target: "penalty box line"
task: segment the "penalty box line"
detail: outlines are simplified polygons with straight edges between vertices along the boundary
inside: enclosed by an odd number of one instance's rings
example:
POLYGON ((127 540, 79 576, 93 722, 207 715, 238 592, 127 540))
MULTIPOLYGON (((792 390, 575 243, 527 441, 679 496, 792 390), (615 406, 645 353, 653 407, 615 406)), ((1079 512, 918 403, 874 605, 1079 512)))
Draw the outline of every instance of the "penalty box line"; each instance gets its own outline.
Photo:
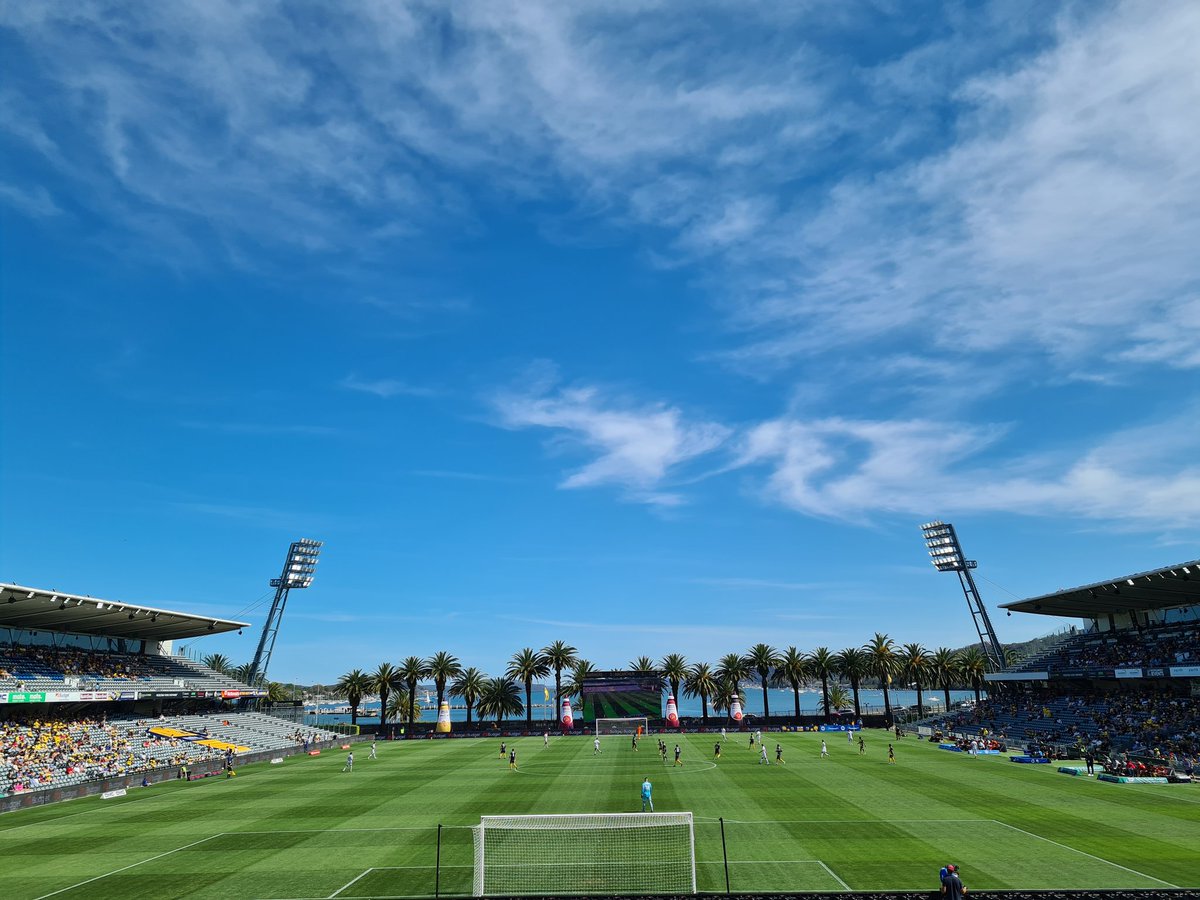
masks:
MULTIPOLYGON (((797 864, 818 865, 847 892, 854 891, 829 865, 818 859, 754 860, 731 860, 726 861, 730 865, 797 864)), ((369 867, 324 899, 334 900, 365 877, 376 871, 431 870, 437 867, 432 864, 401 865, 369 867)), ((474 869, 472 864, 442 864, 441 869, 474 869)), ((725 865, 725 860, 697 860, 695 865, 725 865)), ((574 863, 552 863, 548 865, 569 868, 575 867, 574 863)), ((504 868, 527 868, 527 864, 510 864, 499 867, 504 868)), ((358 895, 350 894, 346 898, 354 898, 358 895)))
POLYGON ((119 868, 104 874, 95 876, 67 887, 40 896, 35 900, 44 900, 111 876, 190 848, 222 836, 227 832, 220 832, 176 848, 119 868))
POLYGON ((1178 888, 1178 886, 1166 881, 1104 858, 1053 840, 1002 821, 993 819, 992 822, 1026 835, 1043 841, 1066 850, 1074 852, 1122 870, 1156 882, 1170 888, 1178 888))

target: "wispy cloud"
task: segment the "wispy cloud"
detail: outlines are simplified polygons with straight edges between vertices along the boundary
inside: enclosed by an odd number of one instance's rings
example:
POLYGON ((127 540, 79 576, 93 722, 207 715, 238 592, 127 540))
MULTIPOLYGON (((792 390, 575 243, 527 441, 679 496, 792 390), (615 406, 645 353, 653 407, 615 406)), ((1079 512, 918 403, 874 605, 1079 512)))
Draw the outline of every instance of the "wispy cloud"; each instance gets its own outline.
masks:
POLYGON ((687 583, 721 588, 740 589, 754 589, 792 591, 804 591, 819 590, 831 587, 830 583, 822 582, 793 582, 754 578, 736 577, 713 578, 687 578, 687 583))
POLYGON ((854 172, 829 191, 814 215, 798 209, 774 218, 753 247, 735 259, 741 296, 736 310, 749 331, 764 334, 731 355, 742 363, 783 364, 822 350, 890 341, 902 333, 923 352, 969 361, 973 353, 987 367, 1033 355, 1066 372, 1099 357, 1110 367, 1147 362, 1186 368, 1200 363, 1194 343, 1182 338, 1200 315, 1195 285, 1200 273, 1200 220, 1190 212, 1200 205, 1200 158, 1190 150, 1200 138, 1200 119, 1188 112, 1200 104, 1193 49, 1200 36, 1200 7, 1179 1, 1147 8, 1133 2, 1061 18, 1044 52, 970 77, 949 100, 958 109, 956 139, 947 147, 872 173, 854 172))
POLYGON ((747 466, 766 465, 770 470, 763 492, 767 498, 811 515, 859 520, 879 513, 901 513, 921 516, 957 512, 998 512, 1104 520, 1142 529, 1181 527, 1200 521, 1200 433, 1195 431, 1193 409, 1176 418, 1112 434, 1096 445, 1075 450, 1033 451, 989 455, 1004 436, 1004 430, 930 421, 776 420, 753 427, 746 437, 740 462, 747 466))
POLYGON ((270 507, 214 502, 178 502, 173 504, 176 508, 188 512, 230 520, 257 527, 280 529, 308 528, 326 524, 330 521, 329 517, 270 507))
POLYGON ((340 430, 334 427, 296 423, 230 422, 212 422, 193 420, 186 420, 179 423, 182 427, 195 430, 235 435, 258 436, 273 436, 296 437, 300 436, 323 437, 335 436, 341 434, 340 430))
POLYGON ((680 466, 719 447, 731 433, 725 426, 710 422, 688 420, 680 409, 661 403, 637 403, 614 396, 592 386, 558 387, 543 382, 525 390, 501 392, 492 400, 502 426, 510 429, 543 428, 556 432, 556 448, 564 452, 585 451, 595 458, 566 477, 560 486, 567 489, 612 485, 624 487, 626 497, 635 501, 661 506, 676 506, 685 501, 680 494, 660 488, 680 466))
POLYGON ((512 482, 516 479, 495 474, 465 471, 432 469, 409 470, 408 474, 416 477, 442 479, 489 482, 512 482))
POLYGON ((354 374, 345 376, 338 384, 344 389, 371 394, 384 399, 400 396, 427 398, 437 396, 440 392, 430 387, 413 385, 406 382, 391 378, 371 379, 363 379, 354 374))

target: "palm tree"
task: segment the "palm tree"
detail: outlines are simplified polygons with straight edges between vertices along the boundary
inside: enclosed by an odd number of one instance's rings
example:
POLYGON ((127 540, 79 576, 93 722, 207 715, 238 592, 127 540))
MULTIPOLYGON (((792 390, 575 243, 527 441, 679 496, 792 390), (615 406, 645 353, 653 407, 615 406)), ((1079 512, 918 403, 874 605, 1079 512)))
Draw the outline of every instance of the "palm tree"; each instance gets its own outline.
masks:
POLYGON ((594 664, 585 659, 578 659, 571 668, 571 676, 564 693, 566 696, 578 699, 581 705, 585 678, 596 670, 594 664))
POLYGON ((415 715, 418 709, 416 698, 416 693, 419 681, 428 675, 424 660, 417 656, 409 656, 400 663, 399 670, 399 677, 406 686, 408 693, 408 732, 411 737, 415 715))
POLYGON ((497 730, 501 727, 502 720, 506 717, 520 714, 523 709, 518 684, 510 677, 489 678, 485 683, 478 706, 481 717, 495 717, 497 730))
POLYGON ((642 676, 653 676, 657 678, 660 674, 654 661, 650 657, 642 655, 629 662, 629 669, 635 674, 642 676))
POLYGON ((232 664, 230 659, 225 655, 221 653, 211 653, 202 658, 202 662, 205 666, 221 674, 227 674, 232 664))
POLYGON ((740 687, 742 682, 748 678, 751 671, 744 657, 738 653, 728 653, 721 657, 717 666, 717 674, 721 684, 720 696, 724 703, 723 708, 728 718, 731 711, 732 699, 741 699, 740 687))
POLYGON ((862 679, 870 673, 870 662, 864 651, 860 648, 852 647, 843 650, 836 655, 835 660, 838 672, 849 680, 853 695, 853 703, 856 719, 861 718, 860 696, 859 692, 862 679))
POLYGON ((381 719, 381 726, 386 726, 388 719, 389 698, 392 692, 401 682, 400 673, 394 665, 386 661, 379 664, 376 670, 371 676, 371 690, 379 695, 380 699, 381 719))
POLYGON ((950 689, 959 676, 959 664, 957 652, 946 647, 939 647, 933 654, 930 660, 929 666, 932 683, 940 687, 944 693, 945 708, 948 712, 950 706, 950 689))
POLYGON ((718 688, 718 682, 715 674, 708 663, 702 662, 691 665, 688 671, 684 683, 684 689, 689 696, 699 697, 702 701, 702 723, 707 724, 709 702, 709 698, 715 695, 718 688))
POLYGON ((252 663, 247 662, 227 670, 225 674, 232 678, 245 684, 250 684, 250 680, 252 675, 252 663))
POLYGON ((557 640, 542 649, 541 654, 553 671, 555 676, 555 703, 553 719, 557 720, 562 708, 562 673, 564 669, 569 669, 578 661, 577 649, 561 640, 557 640))
POLYGON ((356 668, 341 676, 335 686, 336 690, 346 698, 351 711, 351 725, 357 725, 358 708, 364 695, 370 691, 372 682, 371 677, 360 669, 356 668))
POLYGON ((928 651, 919 643, 904 644, 900 655, 901 669, 905 682, 915 685, 917 693, 917 713, 918 717, 922 715, 923 707, 923 689, 929 678, 931 657, 928 651))
POLYGON ((768 686, 772 673, 781 661, 780 655, 776 649, 765 643, 758 643, 748 650, 745 660, 748 666, 758 674, 762 692, 764 708, 764 721, 769 725, 769 716, 768 686))
POLYGON ((535 678, 541 678, 548 675, 550 668, 545 658, 539 653, 531 648, 524 648, 511 658, 506 673, 509 678, 519 679, 524 682, 526 699, 524 708, 526 713, 528 729, 532 727, 532 683, 535 678))
POLYGON ((444 651, 439 651, 425 662, 427 677, 433 677, 437 693, 437 708, 440 712, 445 696, 445 690, 447 682, 461 674, 463 668, 458 658, 444 651))
POLYGON ((682 654, 672 653, 664 657, 658 666, 661 677, 670 685, 671 695, 679 699, 680 684, 688 677, 688 667, 686 659, 682 654))
POLYGON ((899 659, 895 651, 895 643, 891 638, 884 634, 876 632, 874 636, 863 648, 870 660, 871 673, 879 678, 883 690, 885 705, 885 721, 889 728, 892 720, 889 689, 893 675, 898 672, 899 659))
POLYGON ((730 715, 733 701, 736 699, 740 701, 741 697, 740 689, 737 682, 728 680, 724 678, 718 678, 712 698, 712 706, 715 711, 725 713, 727 720, 730 715))
POLYGON ((419 703, 414 711, 410 705, 408 695, 402 692, 397 691, 390 698, 385 710, 388 718, 393 719, 401 720, 409 717, 410 710, 415 715, 419 715, 421 711, 419 703))
POLYGON ((808 676, 808 666, 804 655, 794 646, 790 646, 780 655, 780 660, 775 672, 774 683, 781 687, 790 686, 793 692, 795 707, 795 716, 798 721, 801 716, 799 694, 801 685, 808 676))
POLYGON ((481 697, 488 679, 481 671, 474 667, 469 667, 462 670, 450 687, 450 695, 462 698, 466 705, 466 728, 470 728, 472 721, 472 711, 475 704, 481 697))
POLYGON ((851 698, 840 684, 834 684, 829 691, 828 698, 823 701, 824 712, 827 717, 838 710, 845 708, 849 703, 851 698))
POLYGON ((959 670, 962 676, 973 688, 975 696, 975 711, 977 716, 981 714, 981 690, 984 683, 988 667, 987 660, 979 646, 971 646, 962 651, 959 657, 959 670))
POLYGON ((289 697, 289 692, 288 687, 281 683, 273 681, 267 682, 267 700, 270 702, 279 702, 286 701, 289 697))
POLYGON ((810 675, 820 679, 822 686, 822 704, 825 721, 828 725, 830 715, 829 710, 829 691, 828 680, 835 673, 837 668, 834 656, 827 647, 822 646, 815 649, 807 656, 807 665, 810 675))

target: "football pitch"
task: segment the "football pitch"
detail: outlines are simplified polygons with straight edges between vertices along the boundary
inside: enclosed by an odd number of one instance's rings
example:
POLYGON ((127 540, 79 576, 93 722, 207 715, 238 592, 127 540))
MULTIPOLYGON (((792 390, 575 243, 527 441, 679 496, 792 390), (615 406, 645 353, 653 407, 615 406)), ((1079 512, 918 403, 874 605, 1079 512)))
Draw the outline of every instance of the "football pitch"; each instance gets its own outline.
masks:
MULTIPOLYGON (((769 750, 782 743, 786 764, 762 766, 744 734, 731 733, 720 762, 713 764, 713 734, 680 736, 684 766, 661 763, 651 734, 634 754, 628 736, 602 738, 603 754, 594 755, 591 737, 517 738, 518 772, 498 757, 499 739, 379 743, 379 760, 367 760, 369 745, 355 745, 355 772, 343 774, 344 751, 244 768, 236 778, 157 785, 115 800, 85 799, 0 816, 0 880, 6 900, 42 898, 372 898, 434 895, 438 824, 442 825, 439 893, 462 896, 471 893, 472 830, 482 815, 639 812, 639 783, 649 775, 657 811, 691 811, 695 818, 696 883, 700 892, 725 892, 725 869, 718 818, 723 818, 732 892, 894 890, 935 890, 939 866, 957 862, 969 888, 1059 889, 1200 887, 1200 790, 1190 785, 1115 785, 1056 773, 1054 766, 1013 765, 1006 756, 971 758, 910 737, 896 744, 897 765, 887 764, 887 734, 868 731, 864 756, 840 734, 766 734, 769 750), (820 759, 821 737, 828 742, 830 758, 820 759)), ((557 857, 550 843, 531 851, 530 864, 553 858, 568 889, 575 860, 557 857)))

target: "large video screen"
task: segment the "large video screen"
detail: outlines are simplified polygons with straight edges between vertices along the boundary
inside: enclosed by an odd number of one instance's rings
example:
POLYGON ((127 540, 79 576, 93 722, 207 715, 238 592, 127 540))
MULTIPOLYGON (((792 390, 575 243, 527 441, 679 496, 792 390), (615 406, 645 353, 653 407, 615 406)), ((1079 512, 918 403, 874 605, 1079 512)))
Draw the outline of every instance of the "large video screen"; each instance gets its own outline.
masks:
POLYGON ((653 676, 623 671, 593 672, 585 677, 582 694, 584 718, 590 721, 599 718, 616 718, 635 717, 662 718, 662 698, 661 689, 653 676))

